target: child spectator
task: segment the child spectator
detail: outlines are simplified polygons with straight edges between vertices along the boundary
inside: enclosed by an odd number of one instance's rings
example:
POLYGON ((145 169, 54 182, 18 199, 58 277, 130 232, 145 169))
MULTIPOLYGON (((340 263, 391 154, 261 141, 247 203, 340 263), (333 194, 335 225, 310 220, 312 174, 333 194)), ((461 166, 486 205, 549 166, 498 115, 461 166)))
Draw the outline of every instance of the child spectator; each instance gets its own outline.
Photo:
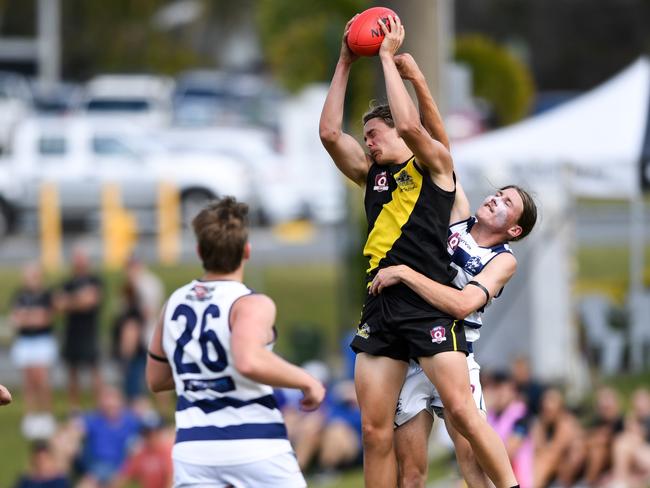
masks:
POLYGON ((71 488, 71 484, 66 474, 61 472, 54 459, 49 445, 44 441, 35 441, 32 445, 30 458, 29 462, 30 466, 28 472, 20 477, 19 481, 15 484, 15 488, 71 488))
POLYGON ((123 488, 129 482, 135 482, 142 488, 171 488, 173 481, 173 465, 171 459, 171 453, 173 445, 173 440, 164 429, 164 425, 159 417, 152 417, 144 420, 141 432, 143 441, 128 458, 117 477, 110 486, 114 488, 123 488))

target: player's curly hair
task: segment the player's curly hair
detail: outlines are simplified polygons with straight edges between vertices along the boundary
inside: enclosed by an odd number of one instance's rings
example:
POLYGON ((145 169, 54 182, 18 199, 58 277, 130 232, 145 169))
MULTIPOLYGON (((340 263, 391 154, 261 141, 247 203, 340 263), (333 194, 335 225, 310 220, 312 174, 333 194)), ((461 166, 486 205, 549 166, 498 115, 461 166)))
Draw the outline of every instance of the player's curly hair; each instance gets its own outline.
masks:
POLYGON ((522 233, 517 237, 512 239, 512 241, 517 241, 523 239, 531 232, 535 225, 537 220, 537 206, 532 196, 524 189, 517 185, 508 185, 499 189, 503 190, 511 188, 516 190, 521 198, 523 203, 523 209, 517 223, 522 229, 522 233))
POLYGON ((374 100, 370 102, 370 109, 364 114, 362 118, 362 122, 364 125, 370 120, 374 118, 379 118, 383 120, 389 127, 394 128, 395 126, 390 107, 388 104, 375 105, 375 101, 374 100))
POLYGON ((199 255, 202 261, 203 268, 207 271, 217 273, 229 273, 234 271, 241 265, 245 246, 248 240, 248 204, 237 202, 234 197, 227 196, 218 201, 207 204, 192 221, 192 225, 197 241, 199 255))

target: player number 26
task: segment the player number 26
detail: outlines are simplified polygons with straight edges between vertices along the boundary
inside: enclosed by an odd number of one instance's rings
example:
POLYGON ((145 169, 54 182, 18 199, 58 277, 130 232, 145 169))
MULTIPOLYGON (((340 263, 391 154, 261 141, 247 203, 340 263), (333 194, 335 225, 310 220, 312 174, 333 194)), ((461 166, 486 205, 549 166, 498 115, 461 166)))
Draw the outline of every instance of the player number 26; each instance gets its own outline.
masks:
MULTIPOLYGON (((198 339, 201 349, 201 361, 211 372, 220 372, 224 370, 228 364, 226 352, 219 340, 215 331, 211 329, 206 329, 208 318, 218 318, 220 315, 220 309, 214 304, 210 304, 204 312, 201 319, 200 332, 198 339), (211 344, 216 354, 216 359, 212 359, 208 347, 211 344)), ((185 317, 185 329, 177 341, 173 357, 176 368, 177 374, 192 373, 200 373, 201 371, 198 365, 193 362, 183 362, 184 350, 185 345, 192 339, 193 332, 197 322, 197 316, 193 309, 185 304, 181 304, 173 311, 172 320, 175 321, 181 317, 185 317)))

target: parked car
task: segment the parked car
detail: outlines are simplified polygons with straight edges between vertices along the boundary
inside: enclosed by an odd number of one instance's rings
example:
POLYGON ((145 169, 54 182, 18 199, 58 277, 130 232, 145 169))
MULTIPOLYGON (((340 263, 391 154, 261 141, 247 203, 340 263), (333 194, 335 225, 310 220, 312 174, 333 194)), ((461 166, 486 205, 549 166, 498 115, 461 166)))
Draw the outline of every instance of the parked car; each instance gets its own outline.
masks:
POLYGON ((258 75, 242 73, 232 73, 214 70, 191 70, 183 73, 178 77, 173 97, 174 117, 174 124, 180 126, 202 127, 219 125, 230 126, 236 125, 273 127, 277 125, 277 106, 284 94, 274 84, 264 77, 258 75))
POLYGON ((154 128, 166 126, 171 122, 171 100, 175 82, 170 77, 147 75, 101 75, 93 78, 86 84, 84 100, 81 105, 82 111, 88 115, 98 118, 119 118, 123 120, 127 119, 131 122, 145 128, 154 128))
POLYGON ((101 205, 102 190, 109 182, 119 186, 123 206, 136 211, 154 211, 157 203, 157 192, 161 182, 174 183, 180 192, 183 218, 187 222, 207 200, 228 194, 245 201, 252 197, 252 186, 246 166, 240 161, 227 155, 204 157, 197 154, 180 155, 170 153, 137 128, 126 123, 100 122, 83 117, 32 119, 20 125, 16 131, 11 154, 0 160, 0 197, 9 221, 14 216, 37 210, 41 183, 52 182, 57 186, 62 217, 67 220, 85 220, 97 218, 101 205), (4 180, 11 182, 11 190, 2 184, 4 180))
POLYGON ((250 202, 259 223, 266 224, 276 224, 307 216, 308 206, 303 197, 304 193, 298 186, 293 167, 288 164, 287 158, 275 150, 276 135, 268 130, 256 127, 216 127, 202 129, 176 128, 160 133, 160 140, 169 150, 178 155, 198 155, 217 158, 225 156, 233 157, 245 163, 250 176, 254 194, 250 202))
POLYGON ((0 72, 0 152, 4 151, 9 144, 11 139, 13 130, 18 123, 30 114, 32 103, 32 95, 27 81, 22 75, 11 72, 0 72))

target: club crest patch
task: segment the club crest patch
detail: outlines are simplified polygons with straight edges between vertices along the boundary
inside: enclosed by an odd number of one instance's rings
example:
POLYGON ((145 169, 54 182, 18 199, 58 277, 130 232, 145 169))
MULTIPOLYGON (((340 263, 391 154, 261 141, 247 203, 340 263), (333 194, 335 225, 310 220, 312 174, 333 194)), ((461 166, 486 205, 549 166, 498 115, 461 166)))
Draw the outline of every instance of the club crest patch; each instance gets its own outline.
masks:
POLYGON ((186 299, 194 301, 205 301, 211 299, 214 288, 201 283, 196 283, 191 289, 187 295, 186 299))
POLYGON ((412 177, 406 170, 401 170, 403 171, 399 172, 395 178, 395 180, 399 187, 403 191, 410 191, 416 188, 416 184, 412 177))
POLYGON ((467 260, 467 261, 465 265, 465 269, 471 273, 476 274, 476 272, 480 270, 481 266, 481 258, 478 256, 474 256, 467 260))
POLYGON ((432 342, 439 344, 447 340, 446 335, 446 331, 444 327, 440 326, 436 326, 430 330, 430 334, 432 339, 432 342))
POLYGON ((366 323, 363 324, 358 326, 358 328, 356 334, 358 336, 365 339, 368 339, 370 335, 370 326, 366 323))
POLYGON ((388 176, 386 171, 383 171, 375 176, 375 182, 373 188, 374 192, 375 191, 381 192, 389 190, 388 181, 388 176))

